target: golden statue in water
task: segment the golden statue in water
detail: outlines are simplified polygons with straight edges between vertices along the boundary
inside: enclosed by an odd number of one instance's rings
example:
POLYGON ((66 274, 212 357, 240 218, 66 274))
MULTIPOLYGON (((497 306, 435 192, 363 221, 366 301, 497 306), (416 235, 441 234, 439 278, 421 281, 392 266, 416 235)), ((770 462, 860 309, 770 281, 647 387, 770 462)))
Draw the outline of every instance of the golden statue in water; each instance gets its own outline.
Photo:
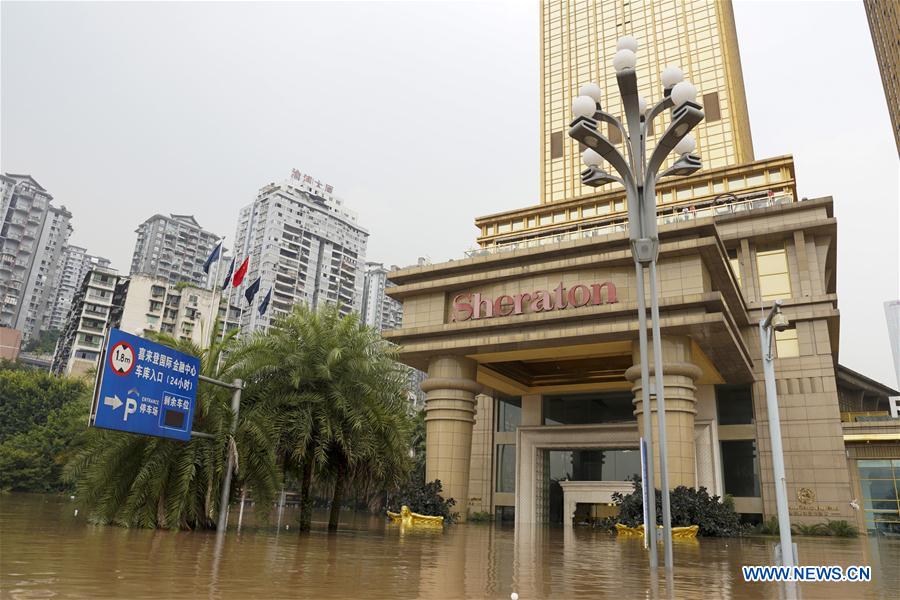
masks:
MULTIPOLYGON (((696 525, 684 527, 672 527, 672 539, 695 539, 700 527, 696 525)), ((620 524, 616 524, 617 535, 624 537, 643 537, 644 533, 643 523, 636 527, 630 527, 620 524)), ((662 529, 662 525, 657 525, 658 530, 662 529)))
POLYGON ((405 526, 415 525, 436 526, 443 526, 443 516, 427 516, 412 512, 406 505, 403 505, 399 513, 387 511, 387 515, 391 520, 405 526))

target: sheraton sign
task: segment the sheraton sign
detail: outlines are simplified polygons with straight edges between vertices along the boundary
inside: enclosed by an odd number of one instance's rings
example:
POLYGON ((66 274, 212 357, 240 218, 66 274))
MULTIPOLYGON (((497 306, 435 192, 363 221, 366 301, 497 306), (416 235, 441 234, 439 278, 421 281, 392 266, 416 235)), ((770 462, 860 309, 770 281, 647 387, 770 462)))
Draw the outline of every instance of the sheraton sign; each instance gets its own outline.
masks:
POLYGON ((493 299, 478 293, 462 293, 454 296, 450 318, 451 322, 490 318, 584 307, 590 305, 612 304, 617 302, 616 287, 612 282, 585 284, 579 283, 568 289, 561 283, 551 291, 540 290, 509 295, 503 294, 493 299))

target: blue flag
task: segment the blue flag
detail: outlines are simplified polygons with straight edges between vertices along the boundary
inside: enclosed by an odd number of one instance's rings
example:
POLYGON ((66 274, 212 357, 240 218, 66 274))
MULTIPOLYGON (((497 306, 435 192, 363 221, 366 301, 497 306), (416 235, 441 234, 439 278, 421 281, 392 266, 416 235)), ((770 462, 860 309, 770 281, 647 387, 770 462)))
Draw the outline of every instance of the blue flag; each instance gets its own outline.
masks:
POLYGON ((271 298, 272 292, 272 288, 270 288, 268 292, 264 298, 259 305, 258 310, 261 317, 266 311, 268 307, 271 298))
POLYGON ((221 240, 216 246, 207 259, 204 265, 203 269, 204 273, 208 274, 211 264, 219 259, 220 254, 222 246, 221 240))
POLYGON ((231 281, 231 277, 234 269, 235 263, 235 258, 233 258, 230 265, 221 288, 224 291, 228 286, 231 281))
POLYGON ((255 296, 258 292, 260 288, 260 276, 255 281, 246 288, 245 292, 245 296, 249 304, 252 304, 253 300, 255 296))

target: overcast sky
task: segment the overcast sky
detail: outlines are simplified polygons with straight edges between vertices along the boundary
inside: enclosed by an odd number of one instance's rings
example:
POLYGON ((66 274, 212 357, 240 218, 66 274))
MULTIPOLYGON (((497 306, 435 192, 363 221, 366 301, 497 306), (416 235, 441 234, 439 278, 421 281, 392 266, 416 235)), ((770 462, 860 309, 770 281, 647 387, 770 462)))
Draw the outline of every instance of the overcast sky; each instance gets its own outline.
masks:
MULTIPOLYGON (((423 255, 437 261, 460 257, 475 241, 474 217, 539 202, 539 25, 537 0, 516 2, 214 3, 1 3, 0 170, 31 174, 74 214, 72 242, 111 259, 115 267, 128 271, 138 224, 155 212, 193 213, 204 228, 233 239, 238 209, 252 201, 261 185, 286 178, 294 167, 333 185, 371 233, 367 259, 407 266, 423 255)), ((756 157, 794 154, 800 196, 833 195, 838 223, 838 287, 841 315, 840 362, 886 383, 895 386, 882 302, 900 297, 898 283, 900 168, 862 2, 737 2, 735 11, 756 157)))

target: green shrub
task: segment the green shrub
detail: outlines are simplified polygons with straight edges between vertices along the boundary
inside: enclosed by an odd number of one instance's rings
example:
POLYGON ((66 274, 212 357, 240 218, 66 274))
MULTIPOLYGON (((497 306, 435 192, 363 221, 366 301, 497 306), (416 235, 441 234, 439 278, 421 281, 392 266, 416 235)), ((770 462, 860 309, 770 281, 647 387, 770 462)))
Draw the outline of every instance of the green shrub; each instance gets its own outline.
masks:
POLYGON ((771 516, 768 520, 758 525, 754 528, 754 532, 763 535, 779 535, 779 526, 777 518, 775 516, 771 516))
POLYGON ((599 529, 603 531, 612 532, 616 532, 616 528, 615 526, 618 521, 617 517, 608 516, 593 521, 592 525, 595 529, 599 529))
POLYGON ((858 529, 845 520, 838 520, 836 521, 828 521, 825 526, 830 535, 837 537, 857 537, 859 533, 858 529))
POLYGON ((468 522, 493 522, 493 516, 491 512, 485 511, 476 511, 468 514, 468 522))
MULTIPOLYGON (((743 532, 739 517, 733 507, 721 501, 718 496, 710 496, 705 488, 694 489, 683 486, 679 486, 670 492, 670 502, 672 527, 699 525, 699 535, 704 536, 727 537, 738 536, 743 532)), ((629 494, 613 493, 613 499, 619 508, 618 521, 627 526, 635 527, 643 523, 643 503, 640 478, 633 478, 634 491, 629 494)), ((655 490, 657 510, 657 524, 662 524, 662 496, 660 490, 655 490)))
POLYGON ((0 444, 18 434, 26 432, 32 428, 46 423, 51 415, 63 407, 79 398, 86 390, 86 386, 81 380, 58 378, 44 372, 31 370, 17 370, 1 369, 0 374, 0 444))
POLYGON ((444 523, 452 523, 456 521, 459 513, 451 512, 452 507, 457 503, 454 498, 445 499, 441 496, 442 486, 440 479, 424 484, 413 481, 408 482, 388 503, 388 511, 399 512, 401 507, 406 504, 412 512, 430 516, 444 516, 444 523))
POLYGON ((799 535, 810 536, 820 536, 829 535, 827 527, 822 523, 818 523, 814 524, 796 524, 792 526, 793 532, 799 535))

